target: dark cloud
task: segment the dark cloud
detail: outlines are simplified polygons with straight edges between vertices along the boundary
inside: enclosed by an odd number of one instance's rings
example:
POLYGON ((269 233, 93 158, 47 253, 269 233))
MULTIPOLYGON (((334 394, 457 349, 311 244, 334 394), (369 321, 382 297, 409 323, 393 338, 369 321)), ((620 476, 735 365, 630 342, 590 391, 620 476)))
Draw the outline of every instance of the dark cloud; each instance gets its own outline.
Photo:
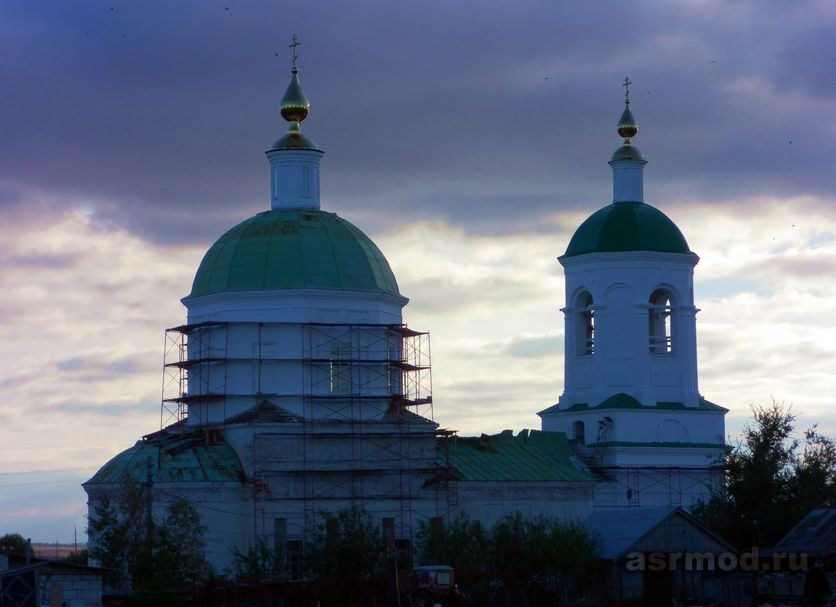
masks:
POLYGON ((36 253, 38 254, 15 255, 7 258, 4 263, 9 265, 31 269, 57 269, 62 270, 72 268, 79 261, 79 255, 75 254, 66 254, 36 253))
MULTIPOLYGON (((102 403, 96 404, 73 402, 60 402, 43 406, 38 409, 42 413, 56 414, 87 415, 103 416, 107 418, 123 418, 128 412, 137 411, 141 408, 149 408, 152 406, 147 403, 141 406, 136 403, 102 403)), ((154 405, 156 408, 160 405, 154 405)))
POLYGON ((508 356, 519 358, 533 358, 550 356, 563 351, 563 341, 562 337, 556 336, 530 336, 516 338, 506 347, 505 352, 508 356))
MULTIPOLYGON (((300 34, 302 78, 314 108, 304 130, 324 147, 323 188, 327 206, 350 218, 353 209, 385 210, 388 222, 439 216, 469 229, 510 232, 559 208, 595 208, 610 198, 607 158, 618 142, 613 129, 620 110, 620 81, 627 72, 634 81, 633 106, 642 128, 637 141, 649 158, 648 193, 654 201, 676 201, 684 194, 726 199, 745 193, 831 193, 834 184, 829 165, 834 145, 826 127, 833 124, 827 104, 812 106, 804 99, 833 100, 834 85, 821 58, 833 55, 832 18, 809 3, 775 3, 766 11, 760 3, 685 5, 650 1, 573 7, 542 1, 473 5, 439 2, 410 4, 370 1, 328 3, 294 11, 291 19, 285 3, 253 2, 230 7, 211 1, 59 4, 43 1, 3 3, 0 72, 6 93, 0 101, 1 180, 58 194, 156 242, 207 241, 267 204, 267 173, 263 150, 285 129, 276 109, 287 79, 289 34, 300 34)), ((16 200, 0 194, 0 205, 16 200)))
POLYGON ((149 361, 150 357, 144 353, 112 360, 103 360, 92 357, 81 356, 64 359, 55 363, 55 370, 63 372, 74 372, 81 371, 90 377, 91 381, 109 381, 121 375, 132 375, 142 371, 146 371, 155 368, 149 361))

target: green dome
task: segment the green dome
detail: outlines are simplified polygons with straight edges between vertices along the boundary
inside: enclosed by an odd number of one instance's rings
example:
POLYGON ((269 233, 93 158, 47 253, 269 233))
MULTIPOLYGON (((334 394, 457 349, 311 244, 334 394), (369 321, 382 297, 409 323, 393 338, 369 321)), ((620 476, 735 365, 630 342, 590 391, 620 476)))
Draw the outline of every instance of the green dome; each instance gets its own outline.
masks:
POLYGON ((348 291, 376 292, 399 295, 396 280, 386 259, 372 241, 355 226, 334 214, 312 209, 280 209, 260 213, 242 222, 225 233, 206 253, 197 271, 190 296, 195 297, 214 293, 287 289, 318 289, 348 291))
POLYGON ((617 202, 609 205, 595 212, 581 224, 571 239, 565 254, 566 258, 590 253, 611 252, 644 251, 679 253, 688 253, 690 250, 684 236, 674 223, 661 211, 643 202, 617 202))

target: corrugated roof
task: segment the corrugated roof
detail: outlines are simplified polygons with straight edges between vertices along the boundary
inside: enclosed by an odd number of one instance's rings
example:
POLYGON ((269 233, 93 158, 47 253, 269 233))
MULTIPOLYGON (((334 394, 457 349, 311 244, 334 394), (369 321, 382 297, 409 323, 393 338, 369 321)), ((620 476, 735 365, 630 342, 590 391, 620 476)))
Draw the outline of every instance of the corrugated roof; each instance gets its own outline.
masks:
MULTIPOLYGON (((660 541, 658 537, 654 539, 649 534, 675 517, 683 521, 705 540, 715 546, 714 550, 728 551, 736 554, 736 549, 724 539, 700 523, 696 518, 680 507, 669 507, 665 508, 643 508, 631 510, 613 509, 593 511, 584 522, 585 528, 600 538, 601 558, 608 560, 617 560, 631 550, 645 551, 649 547, 646 543, 642 546, 646 537, 653 543, 660 541)), ((698 547, 693 544, 693 536, 686 537, 679 534, 663 533, 665 546, 657 546, 665 551, 694 550, 698 547)))
POLYGON ((633 510, 605 510, 593 511, 584 522, 587 529, 601 538, 601 558, 611 560, 616 560, 642 537, 676 511, 676 508, 648 508, 633 510))
POLYGON ((573 453, 564 433, 524 430, 515 437, 510 429, 499 434, 476 437, 455 437, 438 440, 437 461, 440 466, 446 466, 449 451, 449 462, 462 481, 503 481, 526 482, 558 481, 571 482, 594 482, 594 478, 584 472, 572 462, 573 453))
POLYGON ((775 546, 774 551, 787 552, 803 552, 815 554, 829 554, 836 553, 836 509, 817 509, 810 512, 775 546))

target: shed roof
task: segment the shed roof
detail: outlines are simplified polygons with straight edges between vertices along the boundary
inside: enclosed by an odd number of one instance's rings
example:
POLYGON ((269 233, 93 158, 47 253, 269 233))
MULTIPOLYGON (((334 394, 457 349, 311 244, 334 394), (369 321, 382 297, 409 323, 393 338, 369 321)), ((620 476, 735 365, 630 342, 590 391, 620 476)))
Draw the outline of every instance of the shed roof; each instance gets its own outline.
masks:
POLYGON ((836 509, 817 509, 810 512, 783 538, 779 541, 773 550, 784 552, 802 552, 816 554, 825 554, 836 553, 836 509))
POLYGON ((657 525, 676 512, 677 508, 649 508, 633 510, 609 510, 593 511, 583 523, 589 531, 599 536, 602 542, 601 547, 601 557, 610 560, 616 560, 641 538, 657 525))
POLYGON ((618 560, 650 534, 658 527, 662 526, 670 519, 677 517, 699 533, 705 540, 728 551, 735 552, 734 548, 725 540, 704 526, 685 510, 679 507, 668 507, 666 508, 643 508, 627 511, 619 509, 593 511, 584 522, 587 529, 594 534, 598 535, 601 541, 601 558, 608 560, 618 560))

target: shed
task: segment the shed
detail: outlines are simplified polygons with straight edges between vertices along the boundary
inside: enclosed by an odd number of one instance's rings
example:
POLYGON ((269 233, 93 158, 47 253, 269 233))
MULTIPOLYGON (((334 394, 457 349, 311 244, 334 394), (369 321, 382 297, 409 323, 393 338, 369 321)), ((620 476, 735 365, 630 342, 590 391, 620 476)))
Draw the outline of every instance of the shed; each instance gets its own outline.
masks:
POLYGON ((70 564, 65 562, 26 557, 9 553, 0 553, 0 605, 13 605, 23 607, 40 607, 44 605, 55 607, 102 607, 102 582, 104 570, 100 568, 70 564))
POLYGON ((738 574, 737 567, 739 554, 729 543, 705 527, 681 507, 627 510, 595 510, 584 522, 586 527, 601 540, 600 549, 604 563, 605 591, 608 598, 618 604, 669 605, 677 601, 681 604, 703 604, 708 601, 737 604, 745 590, 745 580, 738 574))

